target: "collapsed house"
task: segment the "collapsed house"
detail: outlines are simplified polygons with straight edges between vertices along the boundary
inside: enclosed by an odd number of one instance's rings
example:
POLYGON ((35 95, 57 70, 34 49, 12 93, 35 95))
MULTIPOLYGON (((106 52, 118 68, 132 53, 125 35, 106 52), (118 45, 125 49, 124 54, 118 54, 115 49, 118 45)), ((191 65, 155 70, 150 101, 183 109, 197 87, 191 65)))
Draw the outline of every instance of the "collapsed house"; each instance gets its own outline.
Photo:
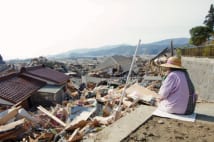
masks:
POLYGON ((174 56, 176 53, 176 48, 174 48, 173 43, 173 41, 170 42, 170 47, 167 47, 165 48, 161 51, 155 56, 151 59, 150 58, 150 63, 154 65, 160 65, 162 63, 166 62, 167 58, 171 56, 174 56))
POLYGON ((23 67, 19 73, 15 72, 5 75, 0 78, 0 104, 7 105, 13 105, 19 102, 21 102, 23 107, 26 108, 30 108, 33 106, 41 105, 48 106, 58 103, 61 104, 62 102, 66 84, 69 79, 69 76, 44 66, 38 66, 34 67, 26 67, 28 68, 23 67))
POLYGON ((46 85, 41 87, 36 93, 32 95, 32 101, 35 105, 39 105, 48 106, 59 103, 60 105, 62 102, 66 84, 70 77, 62 73, 49 68, 43 65, 41 66, 32 67, 22 68, 21 70, 21 74, 28 77, 38 80, 39 80, 46 83, 46 85))
POLYGON ((41 81, 35 79, 29 78, 31 77, 24 76, 19 73, 11 73, 0 78, 0 104, 3 106, 13 105, 17 103, 21 102, 21 104, 24 108, 28 108, 32 105, 30 97, 40 88, 45 85, 45 83, 41 81))
MULTIPOLYGON (((86 88, 81 91, 81 97, 76 100, 69 100, 62 103, 64 90, 69 81, 69 76, 64 75, 64 74, 43 66, 38 66, 34 67, 28 67, 22 68, 17 77, 28 79, 28 85, 23 84, 21 87, 26 87, 31 83, 31 93, 24 90, 21 92, 27 92, 25 97, 9 104, 13 105, 20 101, 37 106, 37 108, 33 114, 27 115, 24 116, 24 120, 19 118, 18 116, 21 111, 20 107, 15 106, 1 113, 0 114, 0 120, 4 120, 5 123, 0 124, 0 137, 4 140, 12 139, 15 140, 31 139, 33 141, 45 140, 54 141, 75 141, 87 138, 93 135, 93 133, 101 130, 107 126, 115 122, 116 120, 130 112, 138 102, 141 103, 154 104, 154 97, 156 93, 147 89, 139 84, 132 82, 129 83, 123 99, 121 100, 121 95, 125 85, 122 82, 115 87, 107 86, 110 84, 100 83, 104 80, 97 80, 96 84, 90 84, 88 81, 90 80, 95 83, 94 78, 86 78, 87 82, 86 88), (119 105, 122 100, 121 111, 121 115, 116 116, 115 111, 119 105), (17 136, 12 138, 7 137, 8 133, 17 136), (29 124, 30 130, 24 129, 26 124, 29 124), (10 129, 2 129, 4 128, 8 128, 10 125, 17 126, 10 129), (13 115, 11 115, 10 110, 17 112, 13 115), (18 128, 23 129, 21 134, 18 130, 18 128), (7 117, 14 118, 12 122, 7 117), (50 103, 57 104, 50 107, 50 103), (41 106, 48 106, 45 108, 41 106), (24 137, 22 133, 25 133, 24 137)), ((15 87, 17 92, 22 89, 15 87)), ((9 88, 13 88, 11 84, 9 88)), ((4 101, 8 101, 6 98, 4 101)))
POLYGON ((129 69, 131 65, 132 59, 129 57, 117 55, 114 56, 108 57, 102 62, 103 63, 98 64, 96 68, 94 69, 92 73, 90 73, 91 76, 104 77, 104 78, 106 77, 107 78, 113 76, 121 77, 128 73, 129 69))

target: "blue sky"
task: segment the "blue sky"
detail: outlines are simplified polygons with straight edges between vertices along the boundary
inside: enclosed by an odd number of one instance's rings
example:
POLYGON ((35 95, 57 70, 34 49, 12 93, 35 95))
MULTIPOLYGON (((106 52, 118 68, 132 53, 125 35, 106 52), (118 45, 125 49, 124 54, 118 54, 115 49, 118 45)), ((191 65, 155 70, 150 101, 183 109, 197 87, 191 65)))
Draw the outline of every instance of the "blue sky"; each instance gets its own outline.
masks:
POLYGON ((143 43, 147 43, 165 39, 168 39, 180 37, 190 37, 189 31, 192 27, 202 25, 205 17, 207 14, 211 4, 213 3, 213 0, 64 0, 60 1, 52 0, 38 0, 34 1, 30 0, 9 0, 5 1, 0 1, 0 53, 4 59, 25 58, 43 56, 60 53, 73 49, 86 48, 95 48, 106 45, 119 44, 123 44, 121 43, 136 45, 139 39, 141 39, 143 43))

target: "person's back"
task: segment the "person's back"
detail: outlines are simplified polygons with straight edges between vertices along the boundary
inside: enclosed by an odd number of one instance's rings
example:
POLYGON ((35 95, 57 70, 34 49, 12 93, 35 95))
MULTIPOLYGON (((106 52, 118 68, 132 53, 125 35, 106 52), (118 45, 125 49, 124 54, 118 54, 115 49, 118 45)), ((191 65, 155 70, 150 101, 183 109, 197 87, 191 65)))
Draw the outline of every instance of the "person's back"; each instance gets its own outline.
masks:
POLYGON ((183 114, 185 113, 187 107, 189 96, 189 90, 186 78, 184 72, 180 71, 174 71, 170 73, 169 73, 167 77, 164 81, 159 91, 160 96, 162 100, 159 105, 159 109, 170 113, 183 114))

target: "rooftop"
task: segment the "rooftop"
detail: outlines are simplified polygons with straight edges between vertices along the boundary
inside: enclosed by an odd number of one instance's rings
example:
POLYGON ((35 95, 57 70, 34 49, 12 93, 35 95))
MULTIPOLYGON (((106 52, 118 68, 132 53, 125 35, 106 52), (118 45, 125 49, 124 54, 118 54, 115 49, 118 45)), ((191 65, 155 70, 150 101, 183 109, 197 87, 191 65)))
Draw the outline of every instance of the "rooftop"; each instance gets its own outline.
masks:
POLYGON ((45 85, 45 83, 37 80, 26 77, 16 73, 14 73, 1 77, 0 78, 0 98, 1 98, 13 103, 17 103, 26 99, 34 92, 40 88, 44 85, 45 85))
POLYGON ((41 79, 53 82, 58 85, 64 84, 68 79, 69 81, 69 76, 64 74, 64 73, 59 72, 50 68, 46 67, 43 65, 41 66, 29 67, 25 68, 25 67, 21 69, 21 73, 24 75, 34 77, 38 79, 41 79))

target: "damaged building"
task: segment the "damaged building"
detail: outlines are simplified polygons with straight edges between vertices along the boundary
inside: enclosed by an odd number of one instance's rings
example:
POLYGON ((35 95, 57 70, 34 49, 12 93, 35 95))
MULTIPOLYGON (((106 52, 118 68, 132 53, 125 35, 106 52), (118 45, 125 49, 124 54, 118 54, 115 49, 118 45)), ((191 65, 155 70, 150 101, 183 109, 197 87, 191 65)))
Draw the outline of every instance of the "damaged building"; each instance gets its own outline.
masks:
POLYGON ((1 106, 10 106, 20 102, 23 107, 27 109, 32 105, 31 100, 31 96, 40 88, 45 85, 45 83, 41 81, 25 76, 19 73, 11 73, 0 78, 0 102, 1 106))
POLYGON ((65 91, 65 88, 66 84, 70 77, 66 75, 65 74, 54 70, 44 66, 44 65, 40 66, 39 66, 24 68, 21 69, 21 74, 25 76, 45 82, 46 85, 41 87, 36 93, 32 95, 32 100, 35 105, 39 105, 47 106, 52 105, 57 103, 61 104, 63 100, 63 96, 65 91))
POLYGON ((127 74, 129 74, 128 73, 132 60, 130 57, 122 56, 118 55, 114 55, 116 56, 107 57, 102 63, 98 64, 96 68, 89 74, 92 76, 102 77, 106 78, 111 77, 121 77, 127 74))
POLYGON ((10 73, 5 75, 0 78, 0 104, 4 106, 11 105, 21 102, 22 106, 27 109, 38 105, 49 106, 58 103, 62 103, 64 93, 66 84, 69 79, 69 76, 44 66, 38 66, 34 67, 26 67, 28 68, 23 67, 20 72, 16 72, 10 73))

